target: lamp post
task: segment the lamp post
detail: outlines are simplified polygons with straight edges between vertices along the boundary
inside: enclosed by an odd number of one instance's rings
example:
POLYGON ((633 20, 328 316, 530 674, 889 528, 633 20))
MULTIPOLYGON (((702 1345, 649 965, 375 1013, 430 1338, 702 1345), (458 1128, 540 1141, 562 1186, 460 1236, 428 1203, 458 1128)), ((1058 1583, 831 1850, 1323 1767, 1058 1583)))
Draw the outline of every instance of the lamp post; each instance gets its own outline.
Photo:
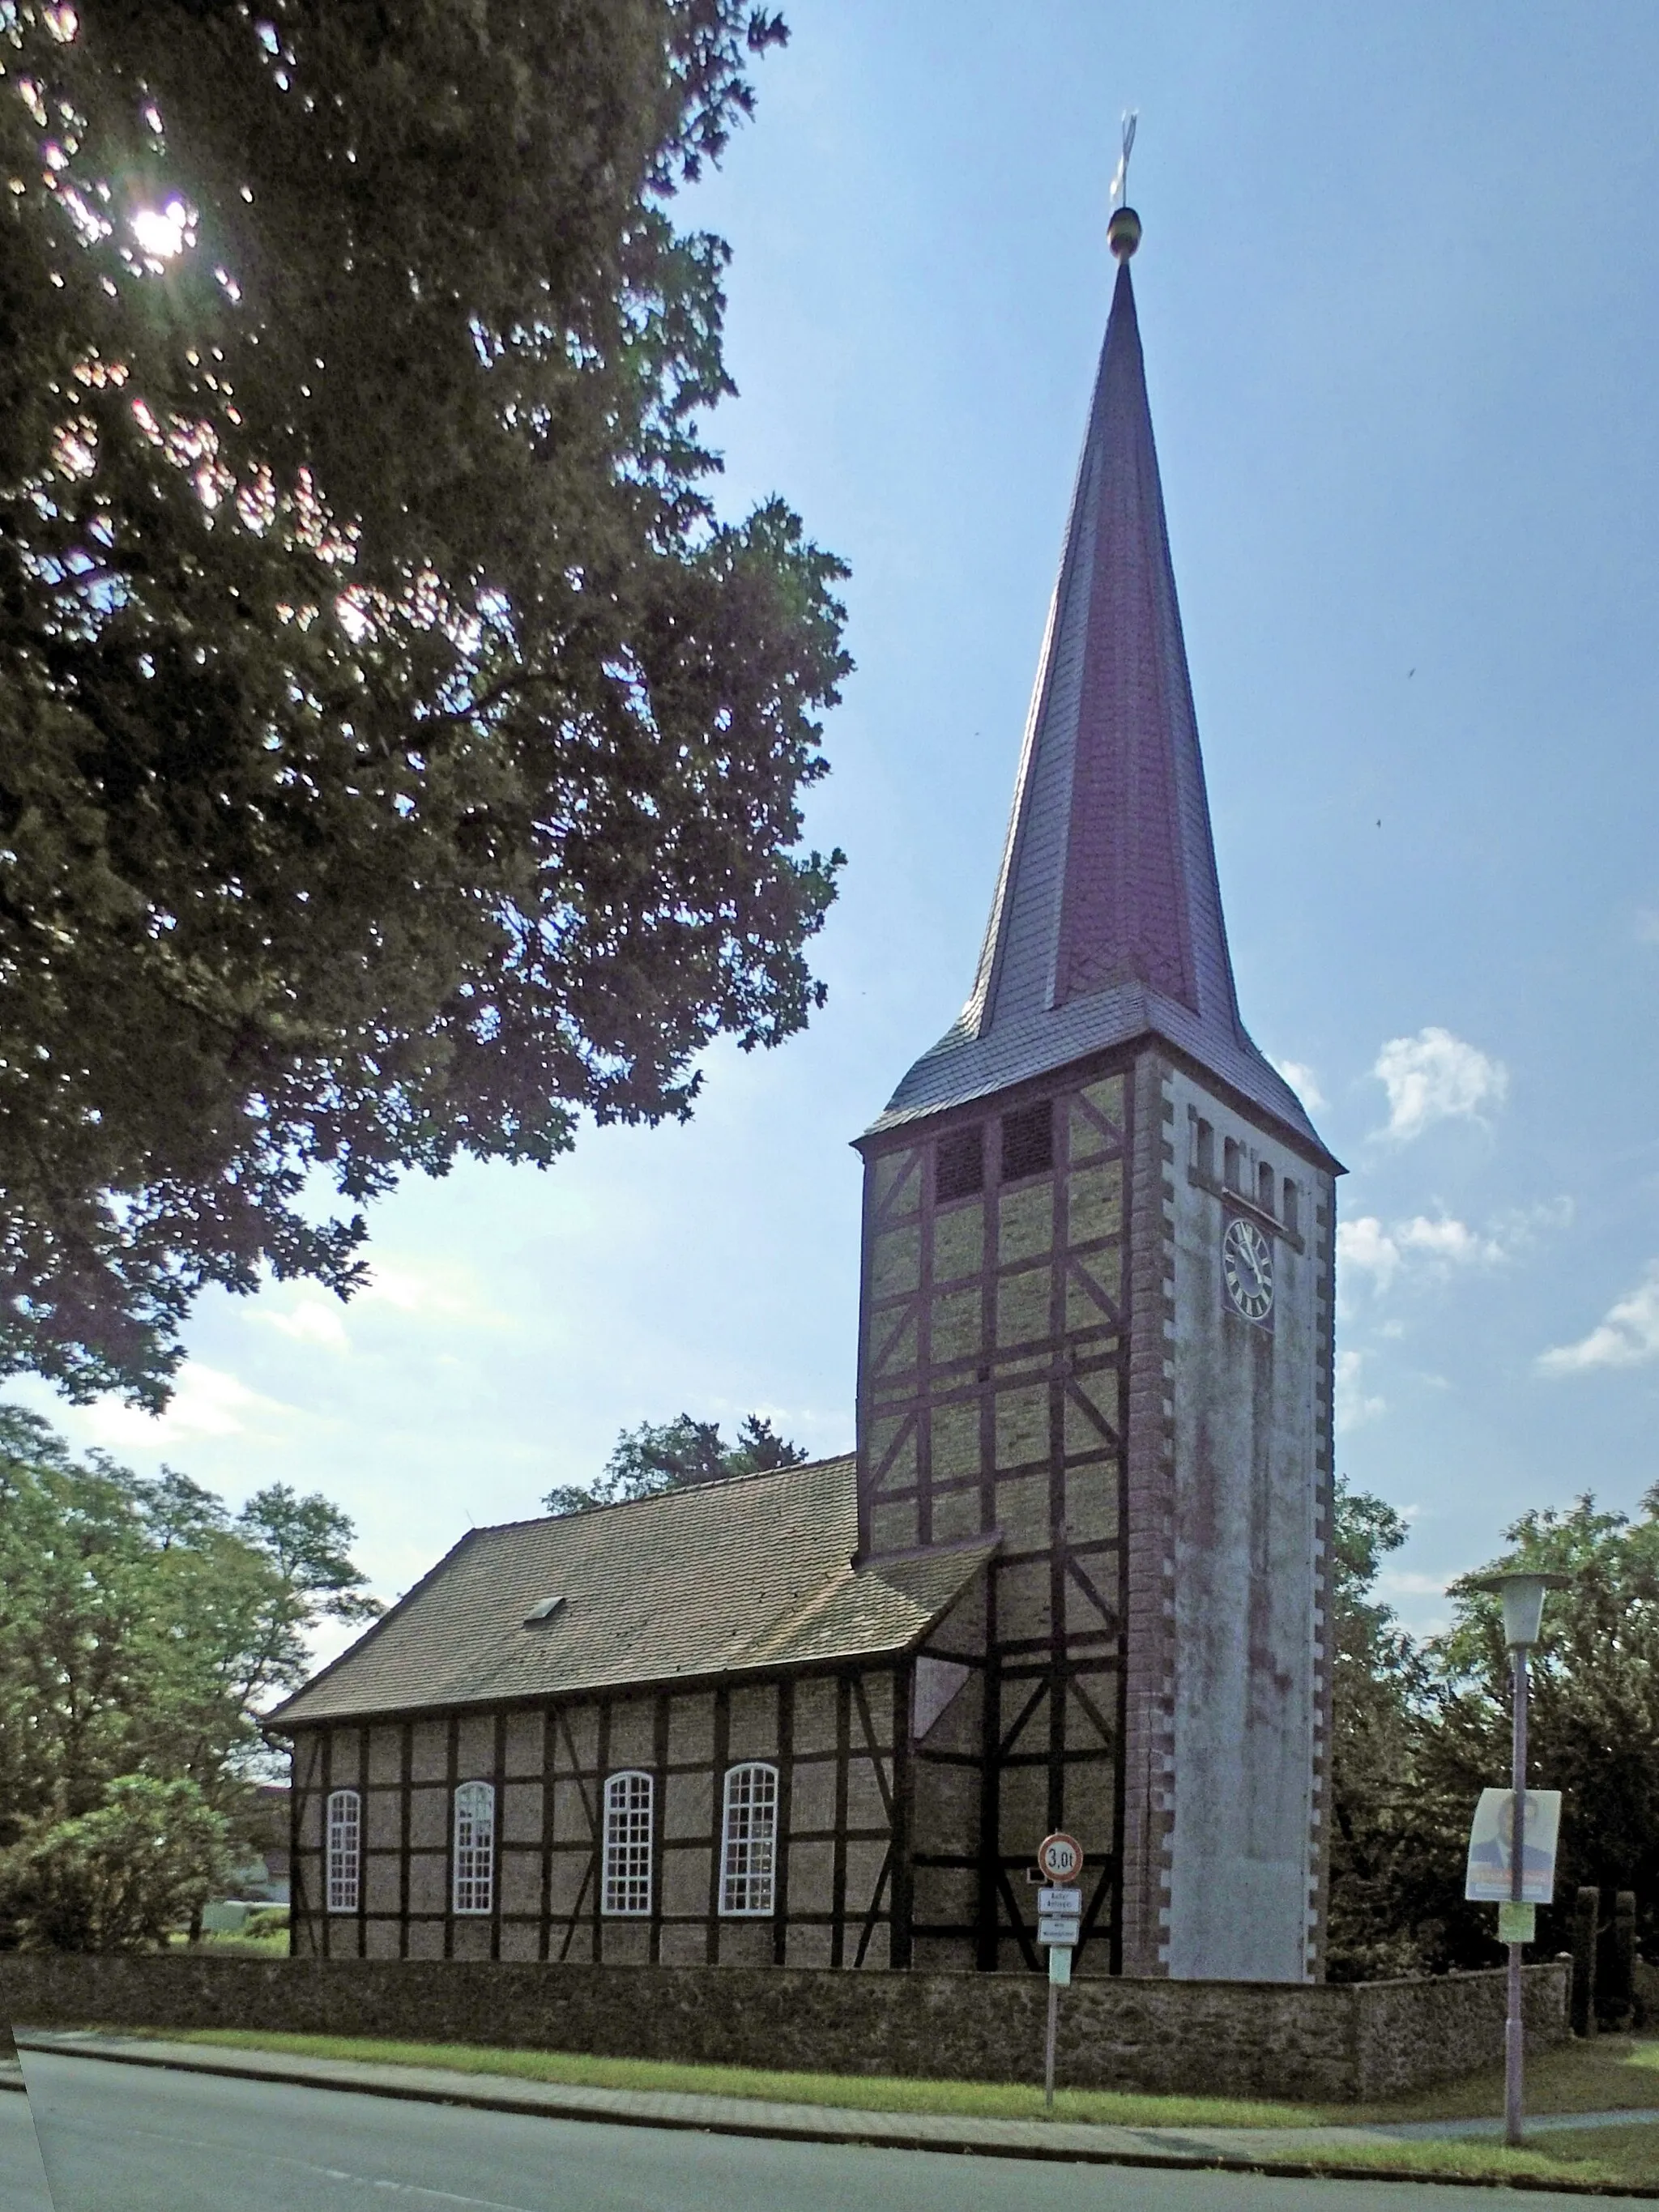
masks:
MULTIPOLYGON (((1502 1603, 1504 1638, 1512 1669, 1512 1797, 1510 1854, 1510 1897, 1517 1906, 1523 1901, 1528 1673, 1528 1652, 1540 1638, 1546 1592, 1569 1586, 1571 1577, 1559 1573, 1510 1570, 1476 1581, 1471 1587, 1499 1595, 1502 1603)), ((1512 1940, 1509 1944, 1508 1993, 1505 2045, 1505 2142, 1514 2148, 1522 2140, 1522 1942, 1512 1940)))

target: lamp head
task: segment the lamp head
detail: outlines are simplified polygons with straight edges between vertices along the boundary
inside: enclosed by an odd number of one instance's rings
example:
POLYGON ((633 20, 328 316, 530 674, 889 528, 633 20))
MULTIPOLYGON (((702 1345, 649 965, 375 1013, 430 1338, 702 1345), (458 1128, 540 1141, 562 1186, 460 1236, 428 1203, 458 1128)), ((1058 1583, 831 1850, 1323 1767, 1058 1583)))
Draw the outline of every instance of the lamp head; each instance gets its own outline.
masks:
POLYGON ((1505 1644, 1510 1650, 1528 1649, 1539 1641, 1546 1592, 1569 1587, 1573 1578, 1565 1573, 1513 1569, 1473 1581, 1468 1587, 1501 1596, 1505 1644))

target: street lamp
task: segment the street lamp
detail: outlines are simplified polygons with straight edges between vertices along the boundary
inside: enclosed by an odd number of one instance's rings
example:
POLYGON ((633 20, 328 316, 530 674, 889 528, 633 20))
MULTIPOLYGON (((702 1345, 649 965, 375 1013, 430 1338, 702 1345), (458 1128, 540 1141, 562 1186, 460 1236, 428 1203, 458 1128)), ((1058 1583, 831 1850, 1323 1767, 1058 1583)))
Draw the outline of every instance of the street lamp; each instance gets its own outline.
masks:
MULTIPOLYGON (((1528 1708, 1529 1649, 1539 1641, 1546 1593, 1569 1586, 1572 1577, 1562 1573, 1517 1570, 1498 1573, 1473 1582, 1468 1587, 1501 1597, 1504 1638, 1510 1658, 1513 1684, 1510 1896, 1517 1906, 1523 1899, 1528 1708)), ((1508 2000, 1506 2027, 1505 2141, 1512 2148, 1522 2143, 1522 1968, 1524 1944, 1513 1940, 1509 1944, 1508 2000)))

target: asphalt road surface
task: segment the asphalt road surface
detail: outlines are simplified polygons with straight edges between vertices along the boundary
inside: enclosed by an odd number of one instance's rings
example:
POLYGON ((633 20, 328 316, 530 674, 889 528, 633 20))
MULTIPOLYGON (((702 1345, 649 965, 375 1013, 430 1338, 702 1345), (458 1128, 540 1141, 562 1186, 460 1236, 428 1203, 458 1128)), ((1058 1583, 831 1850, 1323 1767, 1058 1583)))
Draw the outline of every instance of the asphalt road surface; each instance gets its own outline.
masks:
MULTIPOLYGON (((374 2204, 429 2212, 1408 2212, 1398 2183, 1295 2181, 1267 2177, 1058 2164, 714 2136, 659 2129, 548 2120, 32 2053, 25 2058, 32 2107, 57 2212, 368 2212, 374 2204)), ((1423 2212, 1536 2212, 1540 2199, 1510 2191, 1450 2188, 1404 2191, 1423 2212)), ((1576 2195, 1549 2199, 1556 2212, 1602 2212, 1600 2200, 1576 2195)))
POLYGON ((0 2212, 54 2212, 42 2167, 27 2098, 11 2090, 0 2090, 0 2212))

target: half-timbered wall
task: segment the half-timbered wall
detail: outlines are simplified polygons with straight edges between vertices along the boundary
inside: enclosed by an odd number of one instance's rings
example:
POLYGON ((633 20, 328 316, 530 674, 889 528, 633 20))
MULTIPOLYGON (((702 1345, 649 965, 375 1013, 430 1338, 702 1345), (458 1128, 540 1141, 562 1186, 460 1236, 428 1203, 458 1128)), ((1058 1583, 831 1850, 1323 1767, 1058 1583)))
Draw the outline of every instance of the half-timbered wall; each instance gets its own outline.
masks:
POLYGON ((912 1667, 908 1663, 830 1674, 297 1731, 294 1755, 293 1947, 310 1955, 874 1966, 908 1963, 912 1667), (755 1759, 775 1765, 779 1775, 774 1910, 768 1918, 723 1917, 719 1910, 723 1779, 731 1766, 755 1759), (650 1775, 653 1797, 650 1911, 638 1917, 610 1917, 600 1907, 605 1779, 626 1770, 650 1775), (455 1790, 475 1779, 494 1786, 495 1816, 494 1896, 488 1915, 455 1913, 452 1859, 455 1790), (325 1803, 343 1787, 362 1793, 362 1873, 355 1911, 325 1911, 325 1803))
POLYGON ((996 1530, 1003 1541, 986 1590, 982 1664, 917 1750, 915 1941, 918 1964, 1036 1969, 1034 1898, 1024 1875, 1043 1833, 1065 1826, 1085 1848, 1085 1936, 1077 1971, 1109 1972, 1115 1963, 1121 1811, 1121 1554, 1127 1352, 1125 1184, 1132 1137, 1125 1072, 1104 1066, 873 1143, 867 1156, 859 1425, 861 1556, 875 1558, 996 1530))

